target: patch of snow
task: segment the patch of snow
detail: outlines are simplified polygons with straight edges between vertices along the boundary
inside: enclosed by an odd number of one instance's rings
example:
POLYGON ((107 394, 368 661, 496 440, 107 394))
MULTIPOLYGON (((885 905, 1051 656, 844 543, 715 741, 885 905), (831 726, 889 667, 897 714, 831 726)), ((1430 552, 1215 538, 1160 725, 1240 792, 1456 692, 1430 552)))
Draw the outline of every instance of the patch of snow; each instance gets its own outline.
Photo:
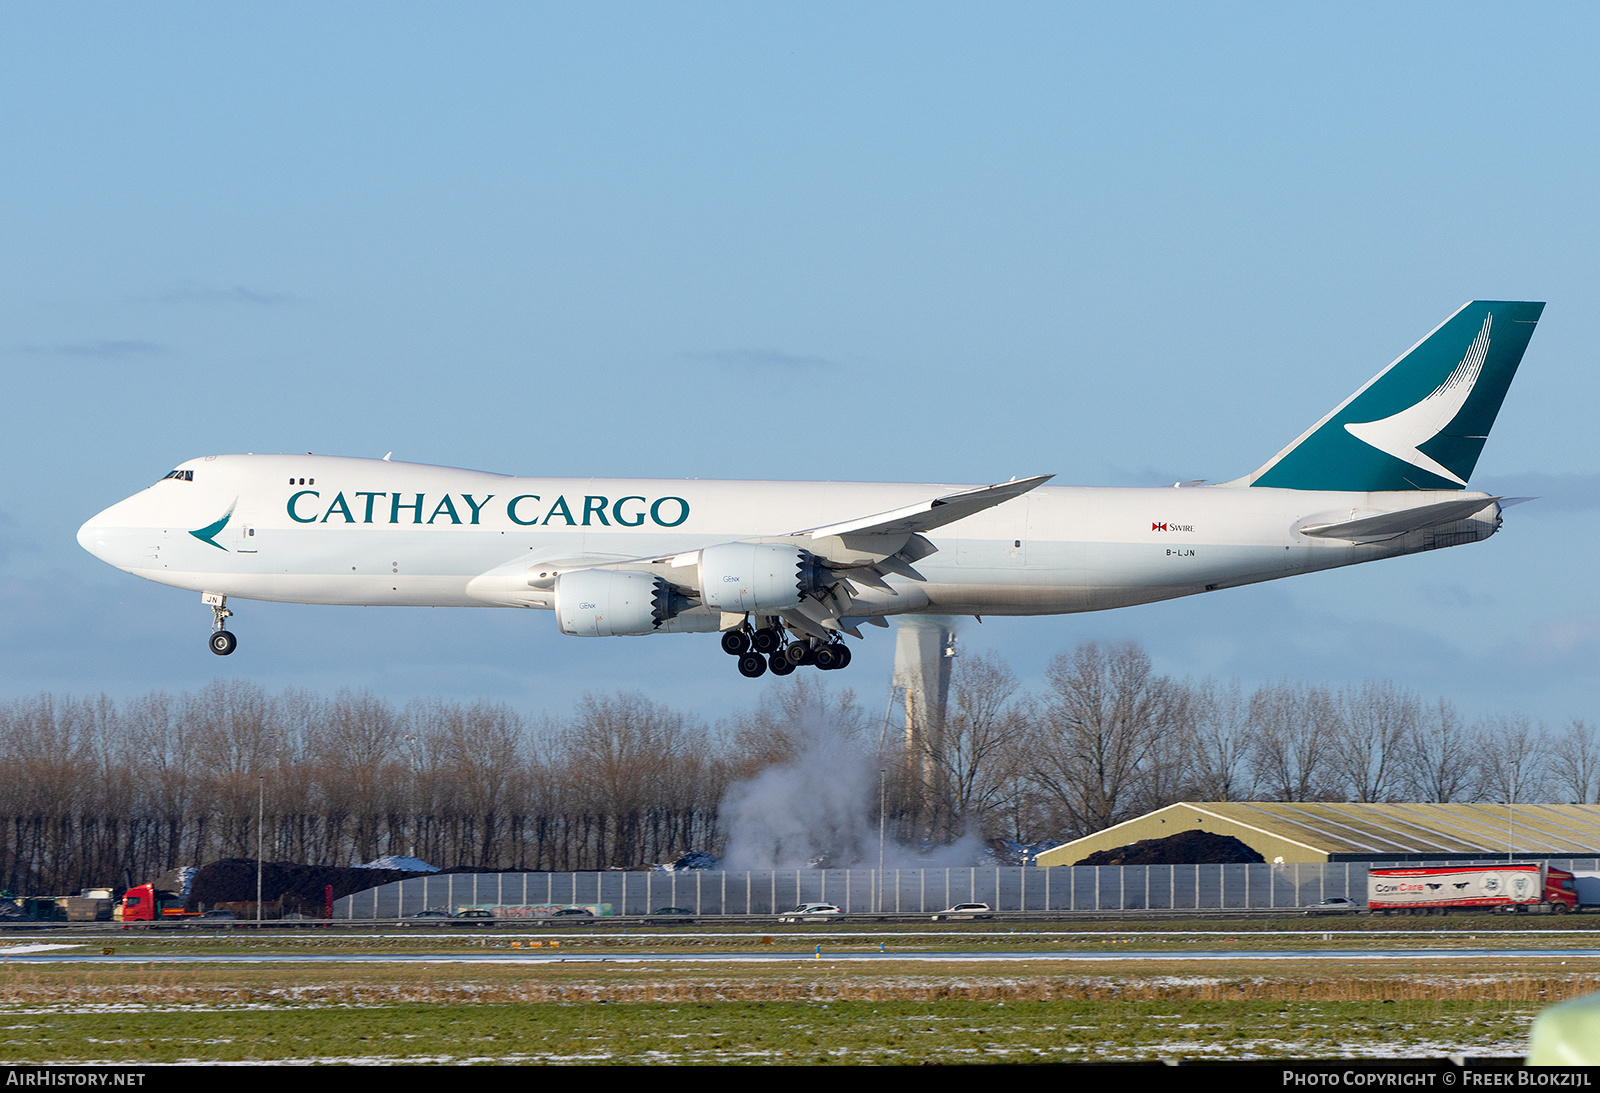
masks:
POLYGON ((396 870, 414 872, 433 873, 440 872, 439 868, 414 857, 398 855, 385 855, 355 867, 360 868, 396 870))

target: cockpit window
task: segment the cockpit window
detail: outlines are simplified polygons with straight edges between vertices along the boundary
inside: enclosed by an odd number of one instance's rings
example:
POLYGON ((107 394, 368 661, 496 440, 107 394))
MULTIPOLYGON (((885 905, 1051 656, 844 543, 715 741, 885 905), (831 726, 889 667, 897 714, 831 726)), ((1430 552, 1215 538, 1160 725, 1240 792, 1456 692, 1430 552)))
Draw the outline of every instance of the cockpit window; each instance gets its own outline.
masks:
POLYGON ((182 481, 193 481, 194 474, 193 470, 174 470, 165 475, 163 480, 174 479, 182 481))

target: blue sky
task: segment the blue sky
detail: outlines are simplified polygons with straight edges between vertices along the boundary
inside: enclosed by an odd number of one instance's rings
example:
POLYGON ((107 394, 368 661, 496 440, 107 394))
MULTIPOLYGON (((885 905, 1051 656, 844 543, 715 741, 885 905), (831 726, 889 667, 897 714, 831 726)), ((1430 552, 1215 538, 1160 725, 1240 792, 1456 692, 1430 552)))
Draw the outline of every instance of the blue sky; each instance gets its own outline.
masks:
MULTIPOLYGON (((195 689, 218 675, 283 686, 502 699, 529 713, 563 713, 583 691, 636 688, 711 719, 750 702, 773 680, 745 681, 705 636, 589 642, 561 637, 548 613, 236 605, 240 652, 224 661, 204 649, 209 617, 193 594, 142 583, 83 554, 72 538, 82 520, 197 454, 312 450, 536 474, 985 482, 1041 472, 1092 486, 1229 478, 1253 469, 1469 298, 1539 299, 1550 302, 1472 485, 1545 499, 1516 509, 1489 543, 1117 613, 965 624, 964 648, 997 651, 1033 682, 1054 654, 1084 639, 1140 639, 1165 672, 1344 683, 1381 675, 1480 712, 1518 709, 1550 721, 1599 716, 1600 610, 1585 529, 1600 506, 1597 394, 1600 18, 1590 6, 1410 5, 437 5, 10 5, 0 12, 0 375, 0 446, 11 469, 0 498, 0 695, 195 689)), ((873 631, 851 669, 828 682, 886 693, 893 635, 873 631)))

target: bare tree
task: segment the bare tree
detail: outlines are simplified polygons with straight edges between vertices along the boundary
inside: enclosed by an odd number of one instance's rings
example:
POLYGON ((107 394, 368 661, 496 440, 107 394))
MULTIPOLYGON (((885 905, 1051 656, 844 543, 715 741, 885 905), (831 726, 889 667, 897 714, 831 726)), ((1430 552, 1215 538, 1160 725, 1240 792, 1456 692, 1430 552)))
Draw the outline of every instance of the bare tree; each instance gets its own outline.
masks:
POLYGON ((1356 690, 1346 688, 1339 696, 1334 711, 1331 753, 1334 765, 1345 784, 1345 797, 1364 804, 1390 800, 1397 789, 1405 746, 1414 739, 1420 719, 1420 702, 1415 695, 1400 689, 1390 681, 1369 681, 1356 690))
POLYGON ((321 795, 328 818, 339 817, 341 830, 346 820, 352 825, 348 835, 337 840, 342 845, 348 840, 355 861, 368 861, 380 854, 380 838, 386 817, 394 809, 390 800, 403 783, 403 769, 397 746, 402 738, 393 709, 369 693, 354 694, 343 690, 315 713, 308 728, 311 735, 310 752, 323 776, 321 795))
POLYGON ((513 802, 525 793, 523 756, 525 736, 520 718, 505 705, 479 702, 465 708, 442 703, 422 703, 419 707, 430 751, 439 758, 434 800, 448 832, 457 865, 496 867, 509 836, 509 817, 513 802))
POLYGON ((1544 729, 1521 715, 1500 715, 1480 721, 1479 736, 1484 776, 1482 794, 1488 800, 1509 803, 1523 803, 1537 800, 1543 793, 1547 778, 1544 729))
POLYGON ((1193 746, 1192 785, 1195 798, 1210 801, 1246 801, 1254 798, 1256 783, 1252 762, 1255 745, 1247 703, 1243 700, 1238 680, 1223 686, 1209 681, 1191 691, 1190 700, 1193 746))
POLYGON ((984 826, 989 814, 1004 803, 1011 765, 1020 760, 1018 745, 1026 731, 1026 724, 1015 700, 1019 682, 1003 661, 978 654, 958 659, 951 688, 951 709, 944 720, 943 745, 936 757, 939 789, 946 799, 938 811, 952 820, 946 837, 957 838, 968 823, 984 826))
POLYGON ((1174 687, 1166 678, 1154 676, 1149 658, 1136 644, 1104 646, 1090 642, 1054 659, 1048 672, 1050 688, 1032 739, 1032 772, 1043 788, 1062 805, 1075 834, 1097 831, 1125 819, 1138 782, 1157 748, 1165 745, 1173 730, 1174 687))
POLYGON ((584 796, 596 821, 596 857, 598 867, 634 867, 649 858, 663 856, 671 849, 684 810, 700 805, 704 787, 698 784, 701 770, 691 738, 704 736, 683 715, 634 691, 611 696, 585 695, 564 737, 566 761, 581 775, 584 796))
POLYGON ((1408 746, 1402 782, 1406 794, 1413 800, 1441 803, 1473 801, 1477 798, 1481 781, 1481 749, 1477 728, 1467 726, 1450 703, 1442 699, 1420 712, 1408 746))
POLYGON ((1197 743, 1196 724, 1197 708, 1194 688, 1185 682, 1164 679, 1159 745, 1151 749, 1128 800, 1130 813, 1142 813, 1156 810, 1193 796, 1197 743))
POLYGON ((1251 696, 1249 714, 1256 745, 1253 752, 1256 773, 1263 792, 1280 801, 1324 800, 1337 795, 1327 781, 1335 715, 1331 698, 1325 689, 1287 682, 1263 686, 1251 696))
POLYGON ((184 695, 179 714, 197 728, 200 761, 209 774, 210 803, 223 853, 244 858, 256 856, 255 820, 257 809, 258 779, 264 776, 275 745, 272 702, 260 688, 242 682, 218 680, 199 695, 184 695))
POLYGON ((0 780, 0 794, 10 835, 4 884, 13 891, 59 890, 84 873, 77 819, 86 808, 93 782, 93 762, 86 738, 86 727, 73 701, 42 694, 37 699, 12 703, 6 711, 5 730, 0 753, 9 776, 0 780))
POLYGON ((173 703, 167 695, 157 692, 130 701, 123 713, 134 751, 142 758, 144 799, 159 827, 159 860, 166 869, 186 863, 185 854, 195 849, 196 806, 201 796, 202 775, 196 750, 194 733, 185 719, 173 717, 173 703))
POLYGON ((1600 802, 1597 792, 1600 788, 1600 730, 1580 719, 1573 719, 1551 748, 1551 776, 1558 794, 1572 803, 1585 804, 1600 802))

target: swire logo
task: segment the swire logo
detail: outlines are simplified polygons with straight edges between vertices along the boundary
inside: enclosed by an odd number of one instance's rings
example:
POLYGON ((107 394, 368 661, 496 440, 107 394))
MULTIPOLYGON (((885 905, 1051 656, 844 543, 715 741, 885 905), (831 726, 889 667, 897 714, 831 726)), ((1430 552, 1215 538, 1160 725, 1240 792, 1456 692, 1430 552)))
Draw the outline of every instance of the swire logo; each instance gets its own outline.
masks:
POLYGON ((1194 525, 1188 524, 1181 524, 1165 522, 1152 522, 1151 529, 1154 532, 1158 531, 1163 532, 1194 532, 1194 525))

